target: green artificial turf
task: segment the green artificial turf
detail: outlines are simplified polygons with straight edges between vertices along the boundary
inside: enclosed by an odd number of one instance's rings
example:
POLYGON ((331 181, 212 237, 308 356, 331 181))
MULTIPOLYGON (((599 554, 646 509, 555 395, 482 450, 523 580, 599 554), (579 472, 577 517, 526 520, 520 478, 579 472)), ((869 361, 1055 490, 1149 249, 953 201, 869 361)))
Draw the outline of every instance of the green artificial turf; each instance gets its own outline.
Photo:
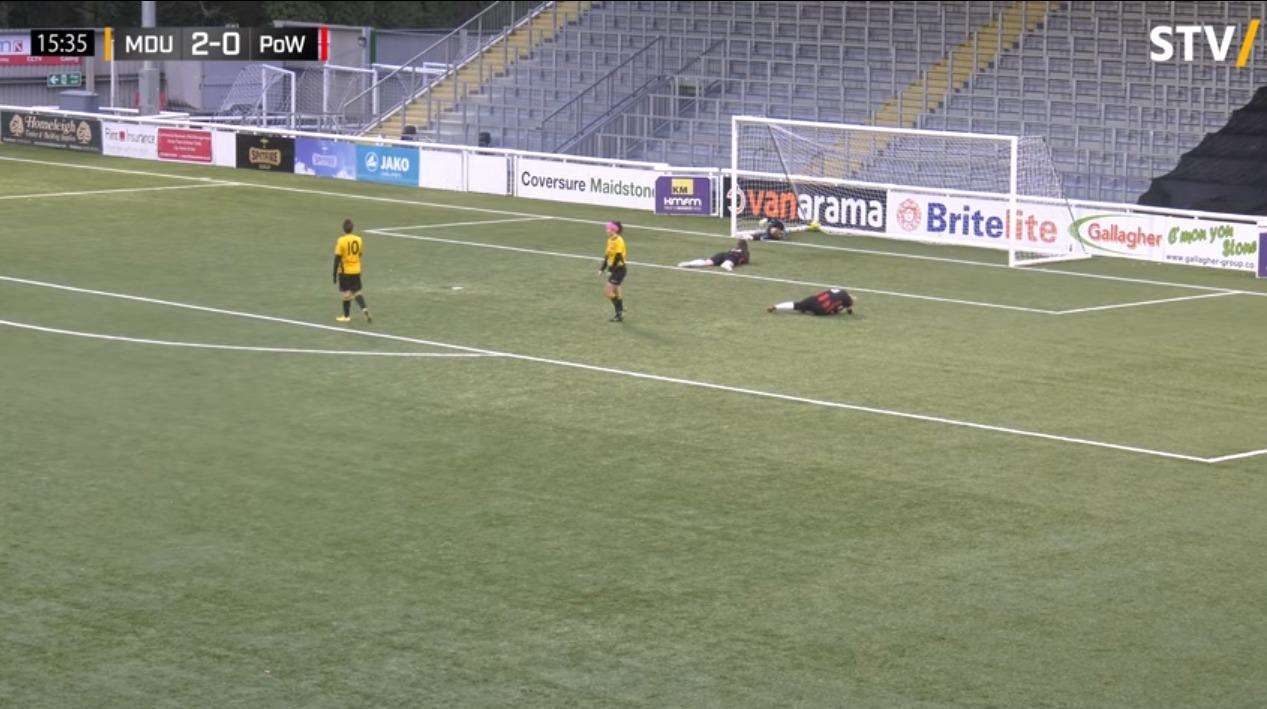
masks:
POLYGON ((1266 447, 1267 297, 1239 294, 1061 315, 991 306, 1059 311, 1216 293, 1174 284, 1267 292, 1248 275, 1100 259, 1051 267, 1113 279, 901 257, 915 255, 1001 264, 1003 254, 801 233, 794 244, 757 244, 741 276, 653 268, 726 250, 723 221, 108 158, 3 145, 0 160, 0 196, 200 184, 162 176, 78 169, 46 162, 238 181, 245 185, 0 200, 0 276, 166 301, 158 304, 0 279, 0 319, 67 331, 167 342, 384 353, 372 356, 199 349, 0 327, 0 706, 1141 706, 1256 706, 1267 693, 1266 456, 1211 464, 1085 444, 1079 439, 1205 459, 1266 447), (338 297, 330 281, 333 243, 343 217, 355 219, 366 241, 365 293, 376 322, 337 326, 338 297), (627 323, 611 324, 597 269, 606 219, 628 224, 627 323), (767 315, 764 306, 817 291, 813 283, 857 289, 857 315, 831 318, 767 315), (524 357, 386 357, 387 353, 471 352, 460 347, 524 357), (561 218, 430 228, 423 226, 515 218, 527 214, 561 218), (994 427, 974 428, 883 413, 905 413, 994 427))

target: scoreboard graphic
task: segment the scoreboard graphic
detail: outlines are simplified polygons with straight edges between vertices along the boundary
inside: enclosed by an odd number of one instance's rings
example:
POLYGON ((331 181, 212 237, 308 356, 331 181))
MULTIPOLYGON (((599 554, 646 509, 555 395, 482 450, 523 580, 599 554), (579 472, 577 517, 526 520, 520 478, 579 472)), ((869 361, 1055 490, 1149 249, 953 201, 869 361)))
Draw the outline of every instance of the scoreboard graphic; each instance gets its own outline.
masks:
MULTIPOLYGON (((244 61, 327 61, 329 53, 329 31, 327 26, 297 28, 246 28, 224 27, 184 28, 103 28, 104 43, 102 55, 106 61, 212 61, 221 60, 244 61)), ((90 57, 96 55, 96 32, 92 30, 35 29, 30 31, 30 55, 34 57, 90 57)))

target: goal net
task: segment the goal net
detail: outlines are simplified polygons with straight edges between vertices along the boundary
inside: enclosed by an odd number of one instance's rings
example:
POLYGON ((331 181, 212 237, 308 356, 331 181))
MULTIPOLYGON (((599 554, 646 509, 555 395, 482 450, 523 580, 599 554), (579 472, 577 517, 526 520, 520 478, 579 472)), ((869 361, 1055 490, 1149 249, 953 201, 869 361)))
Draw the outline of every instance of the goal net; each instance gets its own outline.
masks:
POLYGON ((886 128, 752 117, 732 118, 731 227, 735 236, 762 233, 765 220, 778 219, 792 232, 814 227, 831 234, 863 235, 944 244, 978 246, 1008 251, 1011 265, 1027 265, 1087 257, 1068 233, 1069 212, 1047 146, 1039 139, 997 135, 886 128))
POLYGON ((218 119, 239 121, 241 125, 257 125, 261 126, 282 125, 294 126, 296 111, 296 89, 295 72, 267 64, 249 63, 242 68, 227 92, 216 115, 218 119))

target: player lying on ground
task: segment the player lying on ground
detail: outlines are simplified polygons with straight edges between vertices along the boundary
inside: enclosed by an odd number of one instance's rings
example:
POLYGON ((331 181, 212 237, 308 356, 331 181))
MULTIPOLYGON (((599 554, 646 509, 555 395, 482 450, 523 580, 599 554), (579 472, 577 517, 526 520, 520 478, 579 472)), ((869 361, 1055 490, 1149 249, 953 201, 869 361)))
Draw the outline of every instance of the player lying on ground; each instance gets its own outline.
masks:
POLYGON ((775 218, 767 218, 760 221, 761 231, 754 234, 744 236, 743 238, 749 240, 782 240, 786 234, 786 228, 783 222, 775 218))
POLYGON ((820 315, 834 315, 843 310, 852 315, 855 300, 849 293, 842 289, 832 288, 795 302, 789 301, 768 306, 766 312, 795 312, 803 314, 820 315))
POLYGON ((746 240, 739 240, 734 248, 727 252, 722 252, 715 254, 710 258, 702 258, 678 263, 678 268, 700 268, 719 267, 730 272, 734 267, 749 264, 749 248, 746 240))

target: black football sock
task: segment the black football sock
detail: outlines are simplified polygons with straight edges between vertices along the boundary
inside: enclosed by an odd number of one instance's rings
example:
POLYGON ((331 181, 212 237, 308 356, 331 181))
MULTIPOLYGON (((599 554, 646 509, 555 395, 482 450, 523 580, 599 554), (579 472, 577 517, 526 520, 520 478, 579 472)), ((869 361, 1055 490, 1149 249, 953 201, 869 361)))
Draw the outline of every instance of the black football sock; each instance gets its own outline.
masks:
POLYGON ((348 300, 343 300, 342 303, 343 317, 350 317, 350 310, 351 302, 348 300))
POLYGON ((367 309, 367 306, 363 297, 363 296, 358 294, 355 299, 360 309, 363 310, 367 309))
POLYGON ((622 315, 623 311, 623 298, 616 297, 612 299, 615 308, 615 312, 617 316, 622 315))

